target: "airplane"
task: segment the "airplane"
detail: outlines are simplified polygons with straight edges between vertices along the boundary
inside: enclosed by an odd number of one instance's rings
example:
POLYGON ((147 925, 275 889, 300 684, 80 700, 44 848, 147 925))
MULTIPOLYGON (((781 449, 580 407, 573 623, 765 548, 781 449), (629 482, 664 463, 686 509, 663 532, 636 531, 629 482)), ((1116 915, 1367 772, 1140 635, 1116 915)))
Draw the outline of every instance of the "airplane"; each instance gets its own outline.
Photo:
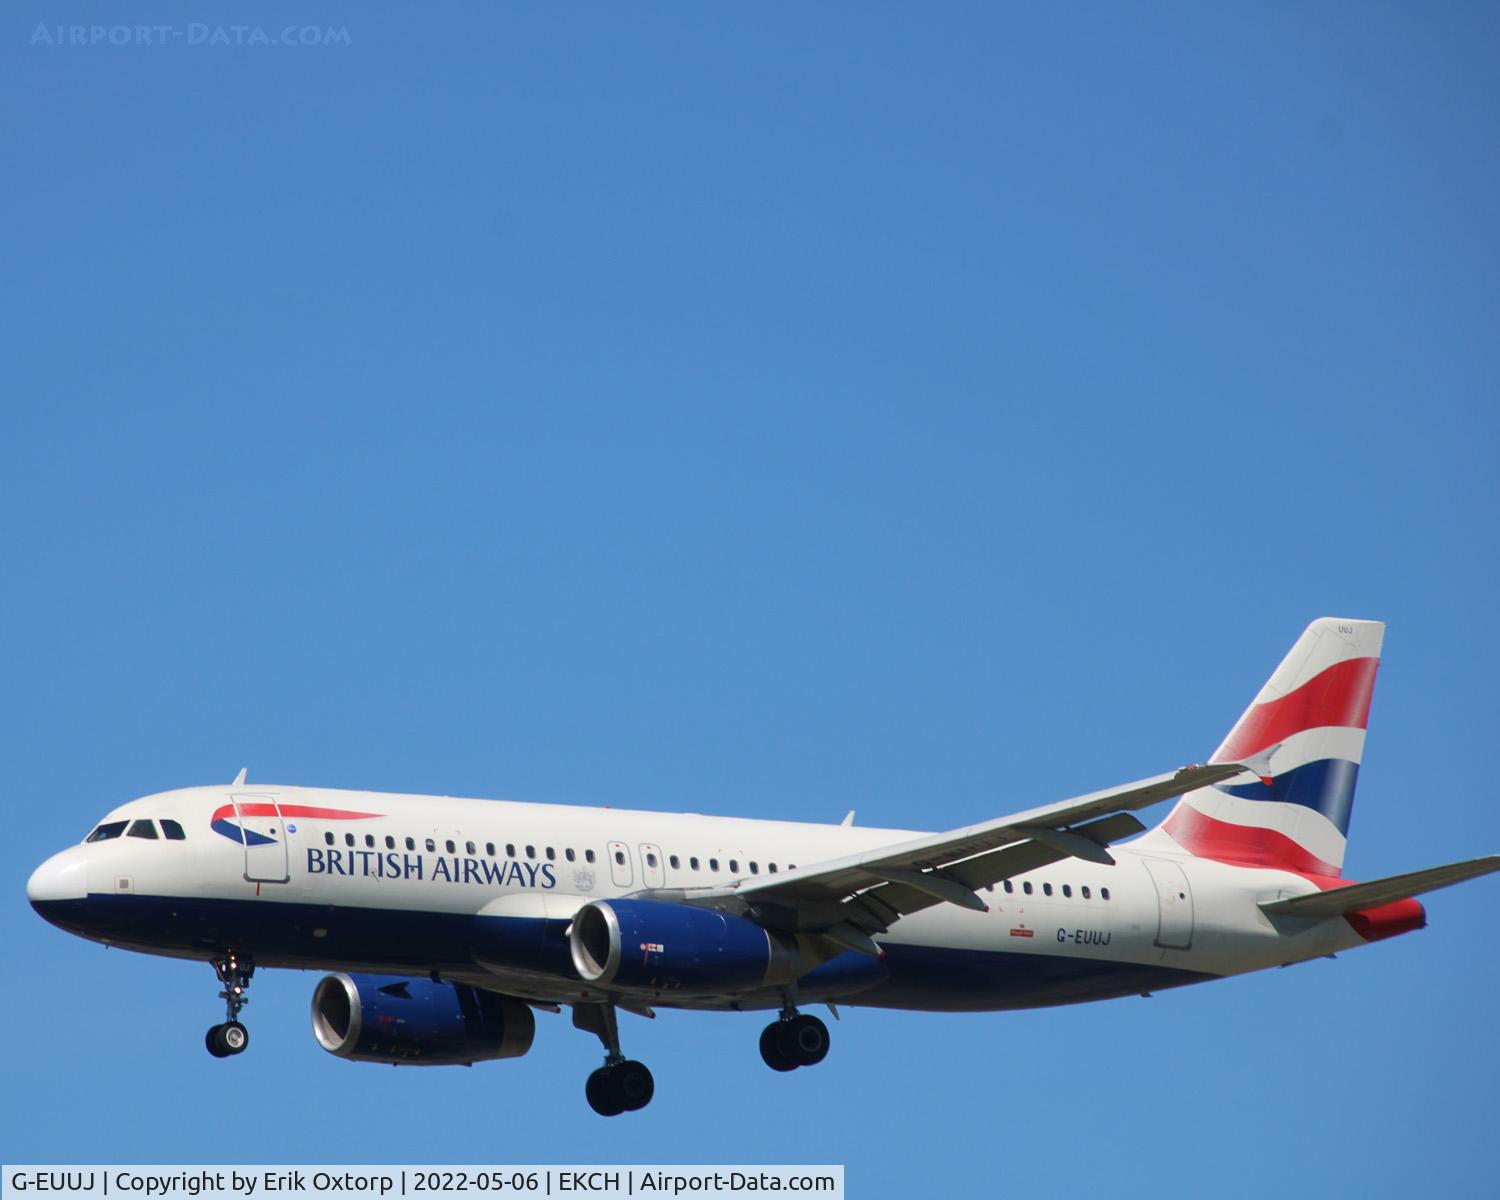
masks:
POLYGON ((535 1036, 534 1010, 571 1008, 573 1025, 600 1038, 606 1057, 585 1083, 586 1101, 604 1117, 644 1108, 656 1090, 650 1070, 621 1051, 618 1011, 653 1017, 657 1008, 773 1012, 758 1041, 763 1062, 779 1073, 816 1065, 829 1053, 829 1030, 805 1005, 960 1011, 1014 1010, 1141 994, 1318 958, 1424 927, 1425 911, 1415 896, 1500 869, 1500 854, 1358 884, 1342 877, 1351 810, 1385 626, 1375 621, 1323 617, 1310 624, 1207 762, 939 834, 839 825, 250 784, 243 769, 230 786, 195 787, 149 795, 112 810, 81 842, 45 860, 27 883, 31 906, 52 925, 108 946, 211 963, 227 1018, 207 1031, 206 1049, 222 1059, 245 1051, 250 1037, 240 1017, 257 967, 327 970, 312 991, 312 1031, 323 1049, 348 1060, 411 1065, 466 1064, 527 1054, 535 1036), (1170 814, 1149 832, 1136 811, 1175 798, 1170 814))

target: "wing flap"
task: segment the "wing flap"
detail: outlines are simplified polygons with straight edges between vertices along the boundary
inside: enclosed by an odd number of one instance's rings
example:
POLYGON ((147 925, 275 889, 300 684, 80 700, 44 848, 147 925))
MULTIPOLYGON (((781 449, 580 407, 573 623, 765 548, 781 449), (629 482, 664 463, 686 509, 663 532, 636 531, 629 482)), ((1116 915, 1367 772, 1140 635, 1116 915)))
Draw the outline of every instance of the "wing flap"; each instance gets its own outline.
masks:
POLYGON ((1500 855, 1493 855, 1286 899, 1263 902, 1259 907, 1268 914, 1314 918, 1340 916, 1409 898, 1500 870, 1500 855))

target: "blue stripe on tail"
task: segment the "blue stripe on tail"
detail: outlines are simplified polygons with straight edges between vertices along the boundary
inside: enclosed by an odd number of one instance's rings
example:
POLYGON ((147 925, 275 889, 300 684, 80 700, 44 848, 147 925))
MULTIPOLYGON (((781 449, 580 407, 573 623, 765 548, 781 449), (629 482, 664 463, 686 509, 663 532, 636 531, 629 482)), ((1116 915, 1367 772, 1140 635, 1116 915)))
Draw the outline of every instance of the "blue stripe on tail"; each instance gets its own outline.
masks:
POLYGON ((1307 763, 1276 776, 1269 785, 1260 783, 1232 786, 1219 785, 1219 791, 1246 799, 1275 801, 1300 805, 1317 811, 1329 819, 1347 838, 1359 765, 1343 759, 1324 759, 1307 763))

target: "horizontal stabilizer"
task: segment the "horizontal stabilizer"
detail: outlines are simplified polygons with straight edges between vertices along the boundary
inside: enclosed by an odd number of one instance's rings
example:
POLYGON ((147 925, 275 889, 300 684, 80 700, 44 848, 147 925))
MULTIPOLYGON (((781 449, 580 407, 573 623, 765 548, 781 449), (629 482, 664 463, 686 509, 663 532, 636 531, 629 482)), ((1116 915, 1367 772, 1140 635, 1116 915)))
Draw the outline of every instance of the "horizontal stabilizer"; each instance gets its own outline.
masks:
POLYGON ((1314 918, 1340 916, 1409 898, 1500 870, 1500 854, 1484 857, 1286 899, 1264 902, 1260 909, 1270 914, 1314 918))

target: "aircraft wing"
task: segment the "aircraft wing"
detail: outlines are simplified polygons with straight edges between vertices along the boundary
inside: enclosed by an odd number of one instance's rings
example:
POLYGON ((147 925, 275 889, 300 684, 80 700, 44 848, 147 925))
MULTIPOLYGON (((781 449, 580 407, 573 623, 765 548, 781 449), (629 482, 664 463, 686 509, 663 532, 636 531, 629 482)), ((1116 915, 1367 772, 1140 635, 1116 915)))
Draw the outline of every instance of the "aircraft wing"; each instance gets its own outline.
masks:
POLYGON ((1281 900, 1263 902, 1259 907, 1270 914, 1315 918, 1338 916, 1406 899, 1492 872, 1500 870, 1500 854, 1484 857, 1281 900))
POLYGON ((843 946, 878 955, 870 934, 887 931, 899 918, 945 901, 983 912, 988 908, 975 889, 1071 857, 1107 864, 1115 862, 1104 847, 1113 841, 1145 830, 1132 811, 1245 773, 1249 768, 1237 762, 1194 766, 973 825, 807 866, 685 899, 700 904, 731 896, 746 905, 758 921, 772 928, 821 933, 843 946))

